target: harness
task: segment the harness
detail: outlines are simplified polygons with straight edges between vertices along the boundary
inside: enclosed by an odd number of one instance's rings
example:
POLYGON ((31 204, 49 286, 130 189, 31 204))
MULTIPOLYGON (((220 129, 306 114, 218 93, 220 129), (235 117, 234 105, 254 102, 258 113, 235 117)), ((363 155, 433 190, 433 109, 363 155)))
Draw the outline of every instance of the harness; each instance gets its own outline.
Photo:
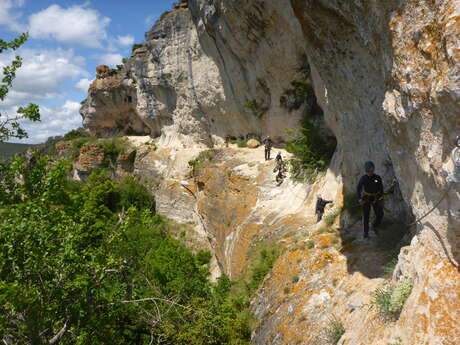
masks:
POLYGON ((367 196, 371 196, 375 197, 379 194, 377 193, 369 193, 365 191, 363 191, 363 195, 367 196))

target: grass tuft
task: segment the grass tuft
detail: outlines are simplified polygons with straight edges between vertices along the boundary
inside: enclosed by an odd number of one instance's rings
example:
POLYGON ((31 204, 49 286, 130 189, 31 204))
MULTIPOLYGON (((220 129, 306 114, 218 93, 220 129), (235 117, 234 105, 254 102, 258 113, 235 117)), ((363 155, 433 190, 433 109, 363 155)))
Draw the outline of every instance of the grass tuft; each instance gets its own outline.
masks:
POLYGON ((342 322, 338 320, 335 316, 329 319, 328 327, 325 330, 325 332, 326 338, 329 343, 333 345, 337 344, 341 337, 342 337, 346 330, 342 322))
POLYGON ((400 314, 407 299, 410 295, 412 290, 413 285, 411 279, 403 279, 394 285, 389 285, 383 288, 374 291, 372 300, 371 305, 376 307, 383 318, 388 321, 394 321, 398 319, 400 314))

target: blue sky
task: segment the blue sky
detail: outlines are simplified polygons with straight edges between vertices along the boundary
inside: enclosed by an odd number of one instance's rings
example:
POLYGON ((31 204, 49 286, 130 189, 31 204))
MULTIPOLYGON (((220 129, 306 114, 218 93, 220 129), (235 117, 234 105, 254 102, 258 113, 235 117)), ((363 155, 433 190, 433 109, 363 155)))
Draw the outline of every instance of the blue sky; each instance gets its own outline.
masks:
MULTIPOLYGON (((24 126, 28 131, 30 137, 19 142, 36 143, 45 141, 49 136, 61 135, 74 128, 81 126, 81 118, 78 112, 81 100, 85 99, 88 85, 94 79, 96 66, 102 64, 114 66, 121 61, 121 57, 130 57, 132 43, 140 43, 144 41, 144 35, 164 11, 171 10, 173 0, 136 0, 132 1, 108 0, 77 1, 69 0, 0 0, 0 39, 9 40, 28 30, 30 38, 18 52, 24 59, 23 66, 18 73, 12 89, 4 102, 0 104, 0 114, 13 116, 17 107, 31 102, 39 104, 41 109, 42 121, 38 123, 25 123, 24 126)), ((15 55, 3 52, 0 56, 0 68, 8 64, 15 55)))

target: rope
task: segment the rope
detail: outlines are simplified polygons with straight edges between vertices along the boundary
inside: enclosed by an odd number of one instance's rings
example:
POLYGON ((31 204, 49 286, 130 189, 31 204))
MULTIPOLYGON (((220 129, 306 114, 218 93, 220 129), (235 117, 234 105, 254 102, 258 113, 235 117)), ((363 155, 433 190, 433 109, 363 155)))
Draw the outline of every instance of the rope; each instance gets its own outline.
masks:
POLYGON ((416 224, 433 212, 445 198, 450 190, 452 188, 449 186, 442 196, 440 200, 424 215, 413 222, 407 225, 406 226, 406 227, 410 227, 416 224))

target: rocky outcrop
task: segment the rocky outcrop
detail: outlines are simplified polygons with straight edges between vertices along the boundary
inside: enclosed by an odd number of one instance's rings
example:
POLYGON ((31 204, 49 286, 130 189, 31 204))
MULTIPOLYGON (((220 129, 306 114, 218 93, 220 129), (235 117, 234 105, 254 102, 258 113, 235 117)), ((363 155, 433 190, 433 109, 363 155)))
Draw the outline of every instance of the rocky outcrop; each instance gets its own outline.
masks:
POLYGON ((81 147, 77 161, 74 164, 74 179, 78 180, 82 180, 86 179, 94 168, 100 168, 105 166, 104 161, 106 157, 106 154, 103 147, 97 143, 90 143, 81 147))
POLYGON ((98 77, 90 89, 88 97, 81 110, 85 126, 97 135, 107 136, 120 132, 127 134, 147 134, 157 138, 161 146, 209 146, 222 143, 226 137, 245 137, 249 134, 260 136, 269 135, 281 141, 285 136, 285 128, 296 128, 305 106, 300 104, 286 116, 285 106, 280 100, 293 81, 311 82, 300 68, 306 61, 300 27, 293 16, 285 18, 283 37, 283 45, 276 43, 268 36, 278 30, 277 23, 265 23, 253 16, 264 11, 263 7, 232 8, 235 16, 230 23, 223 25, 239 25, 240 14, 244 20, 233 36, 227 31, 224 38, 218 30, 206 32, 205 27, 219 26, 217 15, 213 14, 216 21, 210 17, 194 26, 192 14, 183 3, 174 10, 165 14, 146 35, 144 46, 136 49, 128 62, 112 77, 98 77), (239 41, 250 42, 243 50, 239 41), (250 10, 251 14, 244 14, 250 10))
MULTIPOLYGON (((215 257, 215 275, 221 270, 236 278, 244 268, 244 254, 271 223, 281 231, 289 231, 280 225, 279 213, 293 214, 296 207, 312 207, 311 203, 295 204, 291 193, 284 202, 289 205, 285 211, 280 203, 271 204, 274 213, 260 210, 273 196, 267 196, 262 171, 253 172, 244 159, 238 164, 221 162, 194 181, 185 176, 189 162, 198 156, 195 146, 217 146, 227 137, 244 137, 248 134, 267 135, 283 140, 285 127, 296 127, 302 113, 321 113, 327 126, 337 139, 338 146, 327 175, 313 187, 291 186, 305 190, 336 191, 335 200, 339 205, 354 189, 364 161, 373 160, 386 185, 398 181, 396 192, 386 199, 387 219, 391 220, 391 233, 412 242, 401 250, 393 281, 408 277, 415 285, 399 319, 391 323, 380 322, 375 312, 362 307, 370 302, 372 291, 383 285, 380 257, 387 254, 374 242, 367 246, 343 233, 327 234, 298 218, 293 223, 307 229, 320 250, 307 251, 294 245, 278 261, 253 304, 260 323, 253 335, 254 344, 324 343, 322 332, 332 314, 339 317, 347 327, 341 344, 387 344, 400 337, 403 344, 458 344, 460 340, 460 272, 460 185, 446 181, 447 174, 452 168, 449 155, 460 126, 459 107, 459 40, 460 4, 454 0, 417 1, 413 0, 363 1, 316 0, 264 1, 190 0, 187 8, 180 6, 166 15, 147 33, 145 43, 116 75, 97 79, 81 109, 85 124, 94 134, 107 135, 118 132, 150 134, 164 153, 150 151, 136 158, 135 170, 154 180, 165 178, 157 194, 158 211, 182 222, 193 220, 197 236, 209 242, 215 257), (287 275, 299 277, 289 293, 282 293, 287 275), (241 168, 241 172, 231 178, 227 173, 241 168), (370 257, 368 266, 361 256, 370 257)), ((341 229, 347 229, 351 223, 349 215, 343 215, 341 229)), ((224 161, 242 158, 226 152, 224 161)), ((352 226, 349 232, 356 237, 360 229, 352 226)), ((311 195, 304 192, 306 200, 313 200, 311 195)))

